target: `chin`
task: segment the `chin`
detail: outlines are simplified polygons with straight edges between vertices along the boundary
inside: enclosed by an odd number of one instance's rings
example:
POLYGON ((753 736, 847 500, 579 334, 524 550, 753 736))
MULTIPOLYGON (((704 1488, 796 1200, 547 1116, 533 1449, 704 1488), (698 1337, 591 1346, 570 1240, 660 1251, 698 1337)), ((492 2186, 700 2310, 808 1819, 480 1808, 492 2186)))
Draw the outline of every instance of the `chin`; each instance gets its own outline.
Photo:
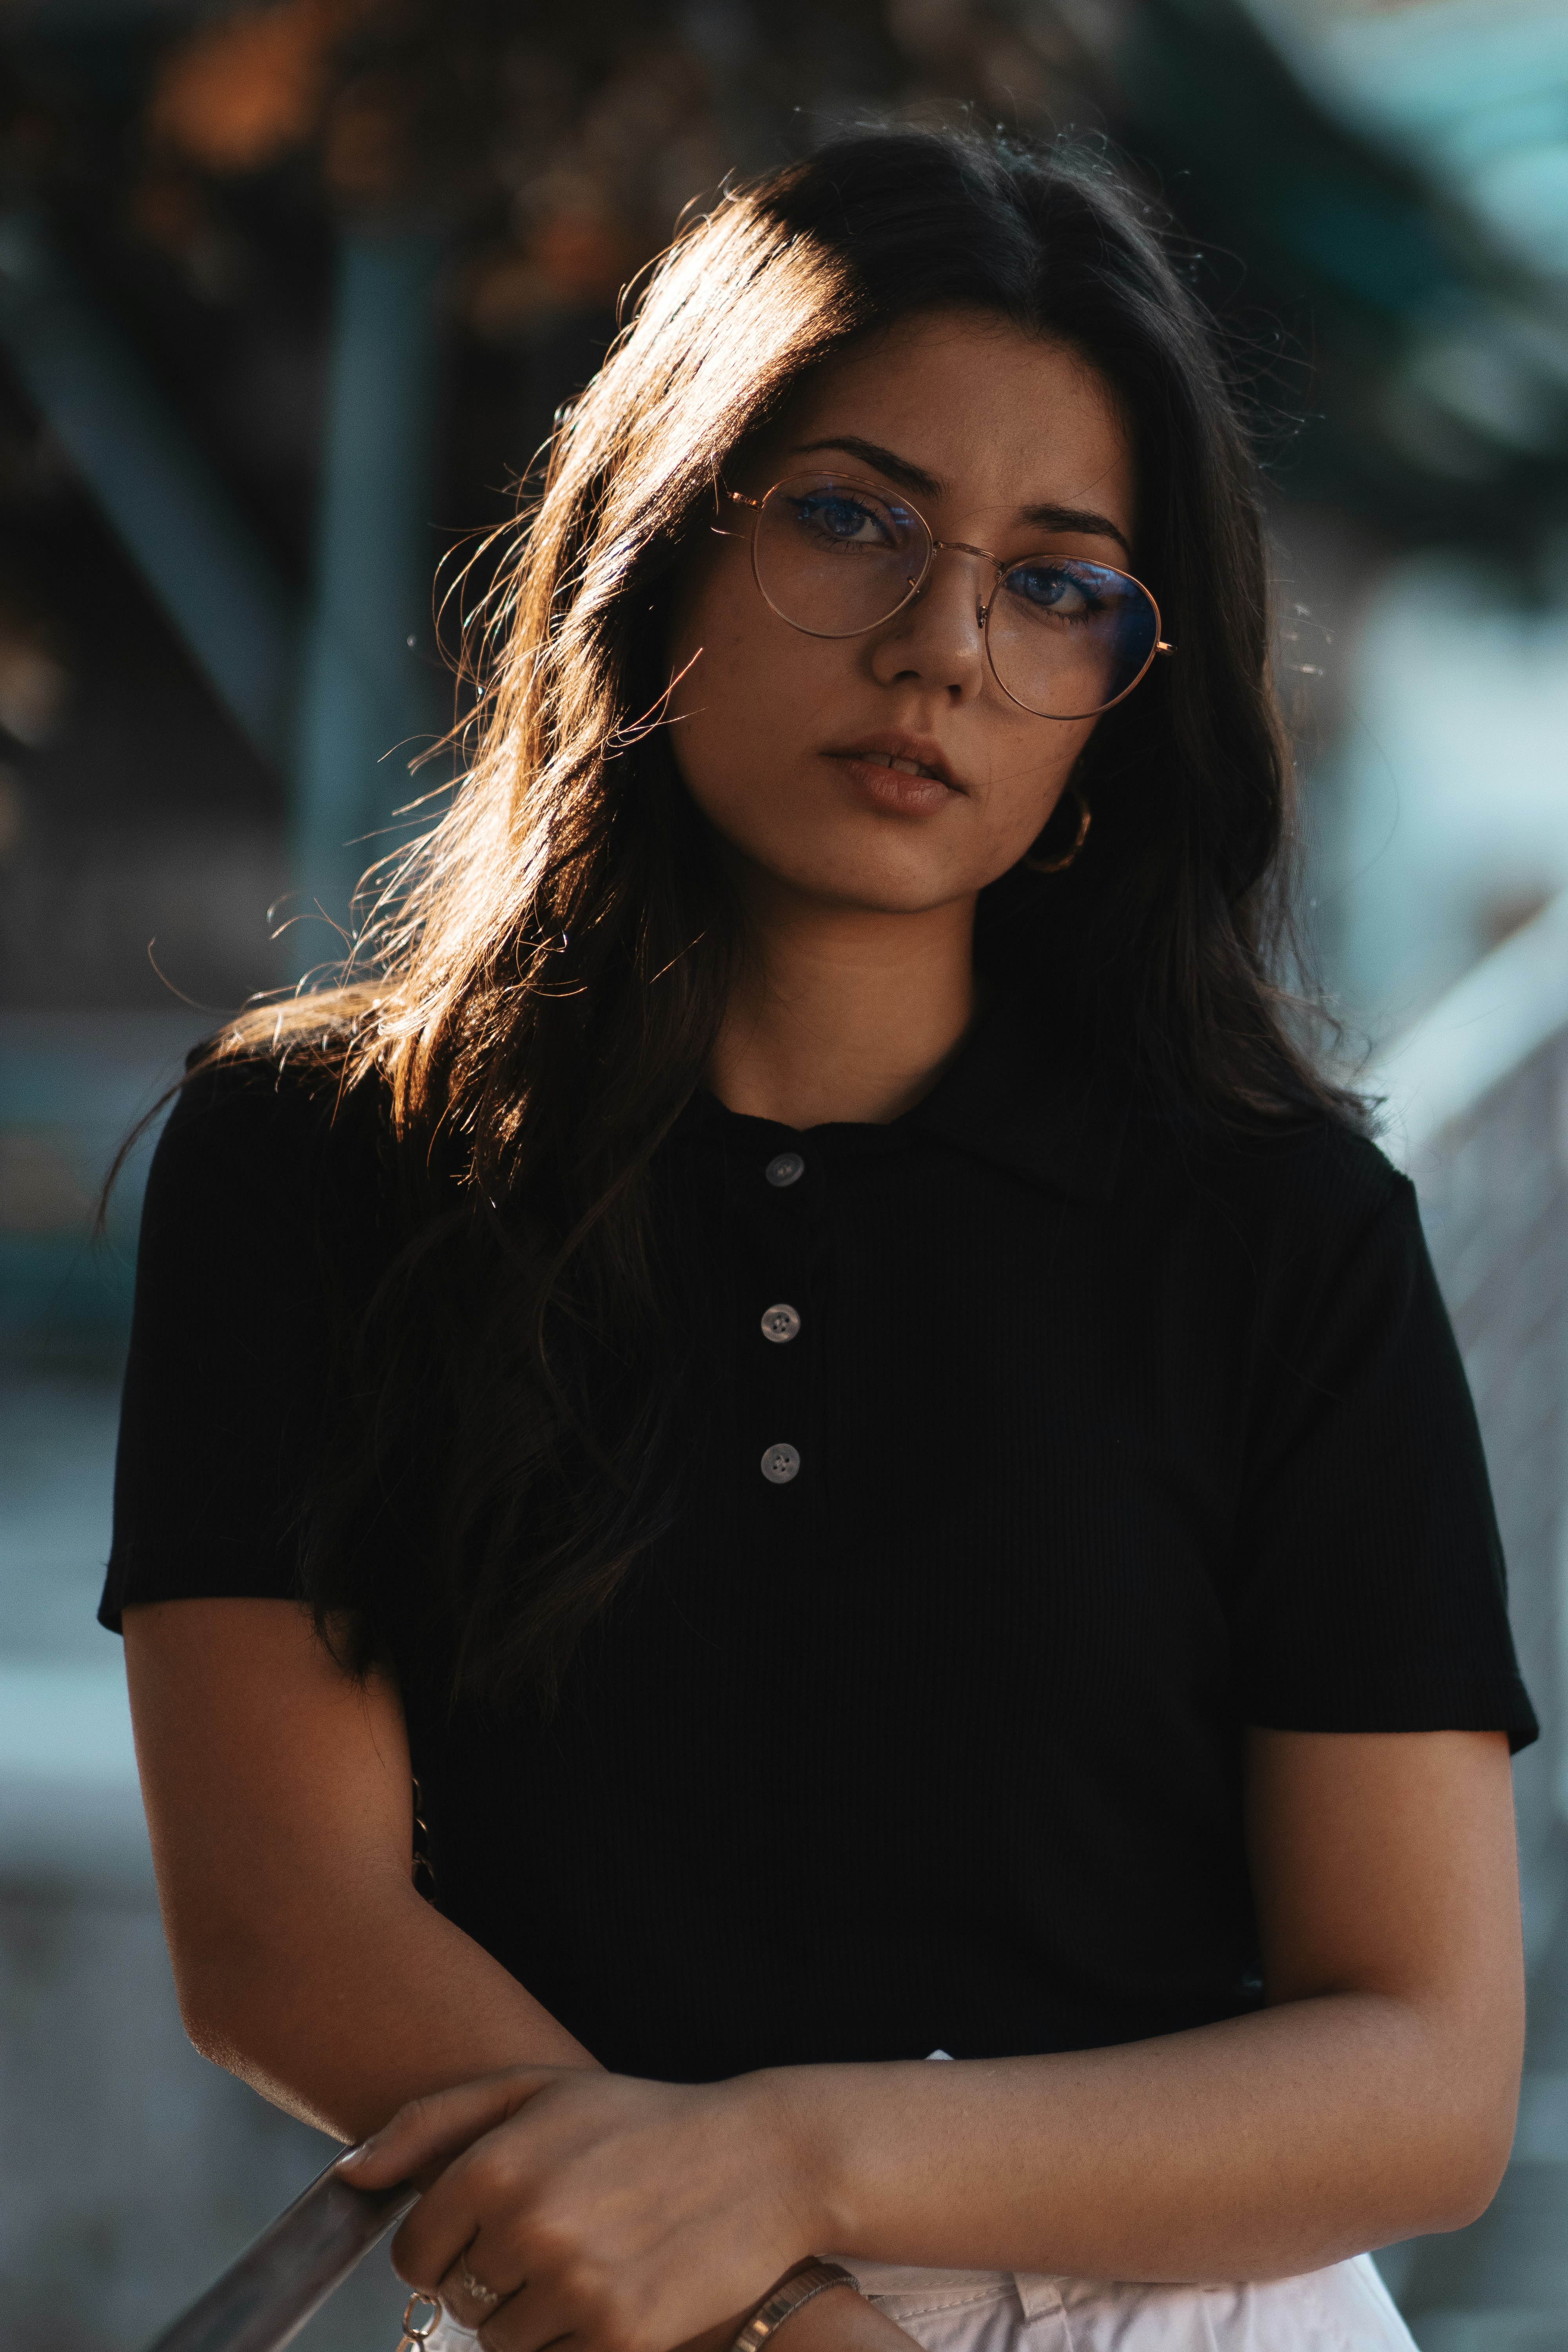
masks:
POLYGON ((851 911, 876 914, 924 914, 970 894, 976 886, 951 872, 893 870, 876 865, 848 864, 824 870, 781 874, 777 877, 816 900, 851 911))

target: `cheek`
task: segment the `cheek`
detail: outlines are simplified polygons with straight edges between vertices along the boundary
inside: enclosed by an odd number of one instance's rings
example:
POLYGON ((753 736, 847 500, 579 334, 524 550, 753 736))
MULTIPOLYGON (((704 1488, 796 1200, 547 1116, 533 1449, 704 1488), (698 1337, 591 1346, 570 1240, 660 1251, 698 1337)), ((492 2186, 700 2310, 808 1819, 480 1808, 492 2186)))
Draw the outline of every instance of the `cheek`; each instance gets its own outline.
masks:
POLYGON ((1026 720, 1017 726, 998 716, 990 757, 978 793, 990 831, 1004 845, 1017 843, 1020 855, 1044 826, 1068 786, 1075 765, 1094 731, 1095 720, 1070 723, 1026 720))
POLYGON ((718 803, 733 805, 803 756, 845 659, 842 648, 805 637, 779 623, 760 600, 714 593, 698 597, 672 634, 671 673, 680 675, 670 698, 675 758, 696 801, 711 814, 718 803))

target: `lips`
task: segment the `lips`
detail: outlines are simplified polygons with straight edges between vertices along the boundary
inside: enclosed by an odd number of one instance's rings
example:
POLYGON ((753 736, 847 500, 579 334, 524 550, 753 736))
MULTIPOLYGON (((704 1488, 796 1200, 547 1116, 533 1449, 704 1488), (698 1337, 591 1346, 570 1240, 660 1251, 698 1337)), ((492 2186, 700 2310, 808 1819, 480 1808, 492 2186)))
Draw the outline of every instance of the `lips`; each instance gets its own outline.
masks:
POLYGON ((880 766, 900 773, 928 777, 935 781, 945 782, 947 779, 934 768, 916 761, 872 751, 856 754, 868 764, 880 766))
POLYGON ((956 793, 963 790, 934 740, 895 730, 879 732, 856 743, 836 747, 829 756, 900 777, 937 783, 956 793))

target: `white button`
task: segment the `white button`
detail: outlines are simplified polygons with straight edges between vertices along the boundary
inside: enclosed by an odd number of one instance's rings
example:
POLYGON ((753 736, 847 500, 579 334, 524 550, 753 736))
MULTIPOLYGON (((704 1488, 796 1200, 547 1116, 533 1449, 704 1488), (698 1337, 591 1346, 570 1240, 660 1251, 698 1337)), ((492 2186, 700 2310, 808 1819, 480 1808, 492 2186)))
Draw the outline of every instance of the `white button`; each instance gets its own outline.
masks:
POLYGON ((761 1326, 763 1336, 772 1342, 782 1344, 792 1340, 800 1331, 802 1319, 797 1310, 791 1305, 781 1303, 770 1307, 761 1318, 761 1326))
POLYGON ((765 1171, 767 1180, 771 1185, 781 1188, 793 1185, 804 1172, 805 1163, 799 1152, 786 1151, 777 1155, 768 1163, 765 1171))
POLYGON ((795 1477, 801 1465, 801 1458, 797 1449, 787 1442, 769 1445, 763 1456, 761 1465, 763 1475, 771 1483, 781 1485, 788 1483, 795 1477))

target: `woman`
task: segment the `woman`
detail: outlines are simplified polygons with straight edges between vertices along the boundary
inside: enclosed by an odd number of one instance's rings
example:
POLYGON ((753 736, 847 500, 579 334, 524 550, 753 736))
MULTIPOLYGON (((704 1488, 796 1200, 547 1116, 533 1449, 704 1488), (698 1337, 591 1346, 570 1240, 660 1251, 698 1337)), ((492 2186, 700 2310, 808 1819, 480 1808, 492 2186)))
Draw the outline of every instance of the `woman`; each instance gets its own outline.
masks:
POLYGON ((1265 957, 1286 810, 1254 477, 1202 316, 1131 199, 1097 168, 921 134, 855 136, 725 202, 677 243, 603 373, 562 425, 500 617, 502 641, 472 774, 376 912, 374 976, 241 1022, 201 1057, 159 1147, 146 1212, 104 1622, 123 1627, 144 1784, 184 2015, 197 2046, 357 2151, 349 2178, 426 2184, 393 2248, 399 2272, 496 2352, 723 2350, 779 2281, 794 2352, 933 2346, 1384 2347, 1410 2342, 1363 2250, 1475 2217, 1505 2163, 1521 2063, 1521 1996, 1508 1758, 1535 1729, 1511 1654, 1485 1466, 1411 1196, 1291 1037, 1265 957), (863 2293, 801 2267, 836 2253, 863 2293))

